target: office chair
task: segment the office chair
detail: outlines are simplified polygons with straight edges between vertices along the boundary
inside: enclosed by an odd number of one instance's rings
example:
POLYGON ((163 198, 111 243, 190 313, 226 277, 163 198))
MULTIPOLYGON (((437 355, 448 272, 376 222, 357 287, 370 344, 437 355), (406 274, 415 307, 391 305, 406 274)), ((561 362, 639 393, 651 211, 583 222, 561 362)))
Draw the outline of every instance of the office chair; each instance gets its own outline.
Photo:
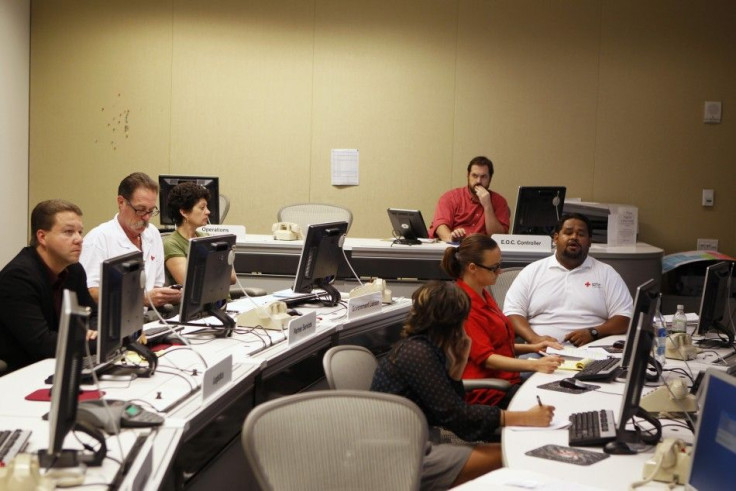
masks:
POLYGON ((261 488, 265 490, 313 490, 336 489, 366 490, 387 489, 419 489, 424 452, 428 436, 426 420, 421 410, 408 399, 390 394, 348 390, 342 391, 313 391, 279 398, 256 406, 246 417, 241 438, 246 457, 261 488))
POLYGON ((521 267, 512 267, 508 268, 502 268, 501 272, 497 277, 496 283, 488 287, 493 297, 501 311, 503 311, 505 297, 508 290, 518 274, 523 268, 521 267))
POLYGON ((334 205, 317 203, 299 203, 282 207, 277 214, 277 222, 292 222, 298 224, 305 235, 309 224, 313 224, 340 221, 346 221, 348 224, 348 232, 352 222, 352 213, 349 209, 334 205))
POLYGON ((219 197, 219 215, 220 213, 219 222, 220 224, 224 223, 226 217, 229 211, 230 205, 230 201, 228 197, 220 192, 219 197))

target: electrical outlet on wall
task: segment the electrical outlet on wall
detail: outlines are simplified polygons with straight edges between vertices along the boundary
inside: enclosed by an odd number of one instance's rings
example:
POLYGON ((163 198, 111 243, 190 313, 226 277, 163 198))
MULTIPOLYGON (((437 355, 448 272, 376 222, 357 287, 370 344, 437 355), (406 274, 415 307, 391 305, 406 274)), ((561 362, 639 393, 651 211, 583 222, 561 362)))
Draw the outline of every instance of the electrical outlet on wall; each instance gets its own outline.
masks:
POLYGON ((714 239, 698 238, 697 241, 697 250, 707 250, 718 251, 718 239, 714 239))

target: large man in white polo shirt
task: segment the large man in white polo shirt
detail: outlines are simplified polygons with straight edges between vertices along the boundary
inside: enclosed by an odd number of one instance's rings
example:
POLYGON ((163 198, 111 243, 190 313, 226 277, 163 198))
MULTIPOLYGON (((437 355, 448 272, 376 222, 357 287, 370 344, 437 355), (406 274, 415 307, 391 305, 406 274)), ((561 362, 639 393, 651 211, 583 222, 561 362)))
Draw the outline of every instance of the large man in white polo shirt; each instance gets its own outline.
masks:
POLYGON ((80 261, 87 273, 87 285, 94 300, 99 302, 100 275, 101 265, 104 260, 137 250, 142 251, 145 267, 147 296, 143 299, 146 306, 152 304, 159 306, 169 303, 179 303, 182 294, 179 290, 163 287, 165 280, 164 257, 162 240, 159 232, 154 225, 149 223, 151 218, 159 213, 156 203, 158 194, 158 184, 145 173, 136 172, 123 179, 119 185, 117 200, 118 212, 113 219, 94 228, 85 236, 80 261))
POLYGON ((504 301, 504 312, 511 322, 517 334, 531 344, 546 339, 571 342, 578 347, 604 336, 626 332, 633 307, 631 296, 623 279, 612 267, 588 256, 591 240, 589 219, 582 214, 564 215, 557 225, 553 237, 556 250, 554 255, 530 264, 521 271, 508 291, 504 301))

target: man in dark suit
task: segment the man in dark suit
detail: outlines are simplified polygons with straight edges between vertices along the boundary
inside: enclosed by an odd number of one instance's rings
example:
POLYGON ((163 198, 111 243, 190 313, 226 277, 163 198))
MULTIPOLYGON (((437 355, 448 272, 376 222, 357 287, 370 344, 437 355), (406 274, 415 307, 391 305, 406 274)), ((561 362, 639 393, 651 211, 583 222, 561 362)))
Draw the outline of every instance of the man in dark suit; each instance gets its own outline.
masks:
MULTIPOLYGON (((83 242, 82 213, 78 206, 67 201, 55 199, 41 202, 33 210, 31 216, 31 236, 30 245, 24 248, 0 272, 0 359, 8 365, 8 371, 12 371, 46 358, 55 356, 62 295, 64 288, 76 292, 79 304, 96 311, 96 305, 87 288, 85 271, 78 262, 83 242)), ((89 331, 87 339, 94 339, 97 331, 89 331)))

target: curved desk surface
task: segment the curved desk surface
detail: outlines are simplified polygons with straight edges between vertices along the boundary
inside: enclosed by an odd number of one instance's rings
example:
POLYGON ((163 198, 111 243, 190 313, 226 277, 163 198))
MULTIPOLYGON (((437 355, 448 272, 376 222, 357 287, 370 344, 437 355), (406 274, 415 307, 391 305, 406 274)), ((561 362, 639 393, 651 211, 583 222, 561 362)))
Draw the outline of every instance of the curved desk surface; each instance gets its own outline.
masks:
MULTIPOLYGON (((449 244, 441 242, 408 245, 394 244, 392 239, 346 238, 344 248, 347 256, 359 277, 393 279, 417 283, 432 279, 450 279, 440 268, 441 256, 449 244)), ((293 280, 304 241, 278 241, 269 235, 248 235, 245 242, 236 244, 235 268, 238 274, 251 276, 254 282, 265 281, 265 277, 286 276, 293 280)), ((651 278, 659 283, 661 276, 661 261, 664 253, 663 249, 644 243, 639 243, 634 246, 609 246, 601 244, 592 244, 590 255, 614 267, 623 278, 633 296, 637 286, 651 278)), ((553 251, 521 251, 503 251, 503 263, 505 267, 523 266, 548 256, 553 251)), ((352 279, 353 275, 348 266, 343 263, 338 274, 340 279, 352 279)), ((266 284, 266 289, 288 288, 288 283, 266 284)), ((410 290, 399 292, 404 295, 410 294, 410 290)))
MULTIPOLYGON (((568 432, 567 428, 558 430, 538 429, 525 431, 503 428, 502 445, 505 468, 481 477, 458 488, 463 490, 488 489, 520 489, 509 483, 536 482, 539 489, 594 489, 627 490, 632 482, 641 480, 644 463, 654 455, 654 446, 637 455, 612 455, 596 463, 587 466, 571 464, 525 455, 529 451, 552 443, 568 448, 568 432)), ((625 382, 585 382, 601 388, 580 394, 567 393, 545 389, 538 386, 573 375, 573 372, 559 370, 552 374, 535 373, 519 389, 509 406, 509 410, 525 410, 537 404, 537 395, 546 404, 555 406, 555 420, 567 421, 571 413, 593 410, 612 409, 618 423, 622 395, 625 387, 625 382)), ((677 437, 689 443, 694 442, 694 435, 687 429, 677 426, 667 426, 672 420, 663 420, 663 437, 677 437)), ((716 359, 704 353, 688 363, 693 375, 714 365, 706 361, 716 359)), ((667 360, 664 375, 666 381, 681 375, 666 369, 685 366, 683 361, 667 360)), ((613 336, 596 341, 590 346, 607 345, 624 336, 613 336)), ((652 482, 638 489, 669 489, 666 483, 652 482)), ((661 382, 646 384, 643 395, 655 389, 661 382)), ((602 446, 594 447, 575 447, 603 453, 602 446)), ((643 422, 643 429, 648 428, 648 424, 643 422)))

